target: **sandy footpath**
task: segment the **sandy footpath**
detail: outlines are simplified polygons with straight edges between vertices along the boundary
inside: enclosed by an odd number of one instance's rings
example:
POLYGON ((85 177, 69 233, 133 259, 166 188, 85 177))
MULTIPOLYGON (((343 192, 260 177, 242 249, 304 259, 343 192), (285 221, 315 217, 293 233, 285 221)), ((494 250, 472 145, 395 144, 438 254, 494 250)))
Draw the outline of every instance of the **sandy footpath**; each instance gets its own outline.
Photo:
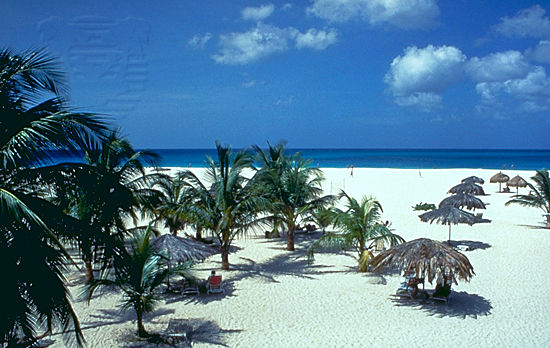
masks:
MULTIPOLYGON (((145 326, 151 332, 164 330, 170 319, 187 319, 195 331, 193 338, 195 347, 211 347, 223 345, 230 347, 426 347, 546 347, 550 346, 550 303, 547 299, 550 292, 550 230, 541 228, 544 224, 541 210, 513 205, 504 207, 511 194, 497 193, 498 185, 489 183, 489 178, 497 171, 473 169, 431 169, 415 170, 355 168, 353 178, 347 169, 325 169, 325 192, 336 194, 341 188, 358 199, 363 195, 374 195, 384 208, 383 220, 389 220, 393 229, 407 240, 422 237, 443 240, 447 238, 447 226, 422 223, 411 206, 421 202, 438 204, 447 195, 446 191, 466 176, 477 175, 486 180, 484 187, 487 196, 481 197, 488 205, 483 217, 493 220, 488 224, 452 226, 452 239, 471 245, 473 250, 465 252, 473 266, 476 274, 471 281, 453 287, 453 296, 449 305, 420 304, 413 302, 394 302, 389 295, 395 291, 402 277, 356 273, 353 254, 317 254, 314 264, 308 265, 304 257, 304 251, 315 236, 298 234, 296 252, 287 252, 285 239, 264 239, 258 232, 235 242, 239 250, 230 255, 231 271, 221 271, 226 287, 226 294, 194 297, 166 296, 154 312, 146 317, 145 326)), ((120 313, 117 305, 120 294, 108 293, 93 299, 89 307, 84 301, 74 300, 75 306, 89 347, 120 347, 132 345, 132 333, 136 329, 134 312, 120 313)), ((211 269, 220 269, 220 255, 215 255, 196 267, 196 275, 206 278, 211 269)), ((520 175, 527 179, 535 174, 529 171, 504 171, 511 176, 520 175)), ((52 347, 64 346, 59 336, 52 336, 57 341, 52 347)), ((70 288, 75 297, 81 287, 76 285, 70 288)))

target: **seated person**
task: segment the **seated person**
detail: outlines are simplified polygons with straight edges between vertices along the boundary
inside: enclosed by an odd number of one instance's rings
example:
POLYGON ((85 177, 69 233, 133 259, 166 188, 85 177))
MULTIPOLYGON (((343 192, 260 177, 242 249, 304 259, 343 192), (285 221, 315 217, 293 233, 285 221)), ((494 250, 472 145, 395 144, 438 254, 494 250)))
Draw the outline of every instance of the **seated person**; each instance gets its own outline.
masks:
POLYGON ((419 289, 418 288, 418 284, 422 283, 425 280, 421 278, 417 278, 413 277, 412 279, 411 277, 407 285, 407 288, 411 288, 412 290, 411 296, 416 299, 418 294, 419 289))

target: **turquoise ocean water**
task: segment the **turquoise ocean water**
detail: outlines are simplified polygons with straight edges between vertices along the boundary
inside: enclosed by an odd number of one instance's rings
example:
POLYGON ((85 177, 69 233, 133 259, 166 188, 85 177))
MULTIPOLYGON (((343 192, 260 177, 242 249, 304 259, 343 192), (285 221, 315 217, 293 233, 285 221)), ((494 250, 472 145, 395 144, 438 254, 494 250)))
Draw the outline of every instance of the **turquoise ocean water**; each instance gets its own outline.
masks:
MULTIPOLYGON (((550 150, 453 150, 403 149, 397 150, 391 149, 289 149, 288 153, 301 152, 303 157, 313 159, 313 166, 343 168, 353 164, 354 167, 397 168, 467 168, 502 169, 504 165, 508 169, 513 165, 513 169, 526 170, 532 170, 544 168, 550 168, 550 150)), ((157 149, 153 151, 162 157, 161 165, 173 167, 184 166, 205 167, 205 154, 216 158, 216 151, 212 149, 157 149)))
MULTIPOLYGON (((501 169, 505 166, 509 170, 513 164, 513 169, 524 170, 532 170, 544 168, 550 169, 550 150, 464 150, 402 149, 398 150, 392 149, 289 149, 287 153, 302 152, 302 157, 312 159, 312 166, 318 165, 322 168, 345 168, 350 165, 357 167, 415 169, 420 168, 468 168, 501 169)), ((161 156, 161 166, 170 167, 206 167, 205 155, 216 157, 216 149, 155 149, 151 150, 161 156)), ((68 161, 83 161, 78 159, 57 155, 55 161, 57 163, 68 161)))

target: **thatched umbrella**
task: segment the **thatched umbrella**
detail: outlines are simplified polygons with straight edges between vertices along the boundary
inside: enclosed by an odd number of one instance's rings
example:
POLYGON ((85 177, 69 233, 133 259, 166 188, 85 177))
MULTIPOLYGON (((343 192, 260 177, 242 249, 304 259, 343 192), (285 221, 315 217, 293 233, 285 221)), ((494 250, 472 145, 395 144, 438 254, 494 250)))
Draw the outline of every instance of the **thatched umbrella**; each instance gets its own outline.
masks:
POLYGON ((527 185, 527 181, 518 175, 513 178, 509 180, 506 184, 509 187, 516 187, 517 193, 519 193, 519 187, 526 187, 527 185))
POLYGON ((171 263, 181 263, 187 261, 198 261, 203 260, 207 257, 216 253, 215 249, 197 241, 188 238, 184 238, 170 234, 164 234, 152 240, 151 245, 152 249, 158 251, 165 250, 168 254, 171 263))
POLYGON ((462 181, 462 183, 468 182, 472 182, 478 184, 484 184, 484 180, 482 178, 475 176, 469 176, 471 177, 464 178, 462 181))
POLYGON ((499 183, 499 192, 503 192, 501 190, 501 184, 504 183, 508 182, 509 178, 510 179, 508 175, 504 174, 501 171, 490 178, 490 183, 499 183))
POLYGON ((470 210, 481 209, 487 209, 483 201, 475 196, 471 194, 464 193, 460 193, 448 197, 442 200, 439 205, 439 209, 445 206, 452 206, 456 208, 461 208, 465 207, 470 210))
POLYGON ((443 243, 424 238, 419 238, 390 248, 382 252, 372 259, 370 263, 373 271, 378 272, 389 269, 397 269, 405 275, 414 275, 419 278, 427 278, 430 283, 435 279, 444 279, 451 280, 456 284, 458 279, 468 281, 475 274, 472 266, 466 256, 443 243))
POLYGON ((464 223, 471 225, 475 224, 475 216, 470 213, 454 207, 452 206, 443 206, 438 209, 427 212, 418 216, 424 222, 431 222, 436 221, 443 225, 449 225, 449 236, 448 240, 449 246, 451 243, 451 224, 455 224, 464 223))
POLYGON ((485 195, 484 191, 482 187, 472 182, 464 182, 457 185, 456 185, 449 190, 448 193, 452 193, 456 194, 461 193, 468 193, 476 195, 485 195))

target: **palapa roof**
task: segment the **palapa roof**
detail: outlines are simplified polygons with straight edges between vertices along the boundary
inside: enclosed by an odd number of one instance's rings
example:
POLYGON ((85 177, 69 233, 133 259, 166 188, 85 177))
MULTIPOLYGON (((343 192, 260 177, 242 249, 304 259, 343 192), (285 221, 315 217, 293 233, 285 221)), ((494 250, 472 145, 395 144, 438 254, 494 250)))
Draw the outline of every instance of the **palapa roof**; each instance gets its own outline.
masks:
POLYGON ((475 224, 475 216, 470 213, 454 207, 450 205, 446 205, 435 210, 429 211, 418 216, 424 222, 431 222, 436 221, 441 224, 446 225, 464 223, 471 225, 475 224))
POLYGON ((468 193, 476 195, 485 195, 485 193, 482 187, 472 182, 464 182, 457 185, 456 185, 449 190, 448 193, 468 193))
POLYGON ((475 176, 469 176, 471 177, 464 178, 462 181, 462 183, 469 182, 471 182, 479 184, 484 184, 484 180, 482 178, 475 176))
POLYGON ((456 208, 461 208, 465 207, 470 210, 481 209, 487 209, 483 201, 475 196, 471 194, 464 193, 460 193, 448 197, 442 200, 439 205, 439 209, 445 206, 452 206, 456 208))
POLYGON ((510 179, 508 175, 504 174, 501 171, 490 178, 490 183, 501 183, 506 182, 510 179))
POLYGON ((152 250, 160 251, 164 250, 167 252, 171 262, 178 263, 188 261, 200 261, 216 253, 215 249, 200 242, 188 238, 184 238, 170 234, 164 234, 152 240, 151 244, 152 250))
POLYGON ((527 181, 518 175, 511 179, 507 182, 507 186, 518 187, 526 187, 527 185, 527 181))
POLYGON ((456 284, 457 279, 468 281, 475 275, 473 268, 468 259, 465 255, 448 246, 443 243, 425 238, 419 238, 390 248, 382 252, 371 260, 370 265, 374 272, 382 272, 388 270, 397 270, 405 275, 414 275, 417 277, 426 278, 430 283, 435 279, 443 279, 443 277, 450 279, 456 284))

